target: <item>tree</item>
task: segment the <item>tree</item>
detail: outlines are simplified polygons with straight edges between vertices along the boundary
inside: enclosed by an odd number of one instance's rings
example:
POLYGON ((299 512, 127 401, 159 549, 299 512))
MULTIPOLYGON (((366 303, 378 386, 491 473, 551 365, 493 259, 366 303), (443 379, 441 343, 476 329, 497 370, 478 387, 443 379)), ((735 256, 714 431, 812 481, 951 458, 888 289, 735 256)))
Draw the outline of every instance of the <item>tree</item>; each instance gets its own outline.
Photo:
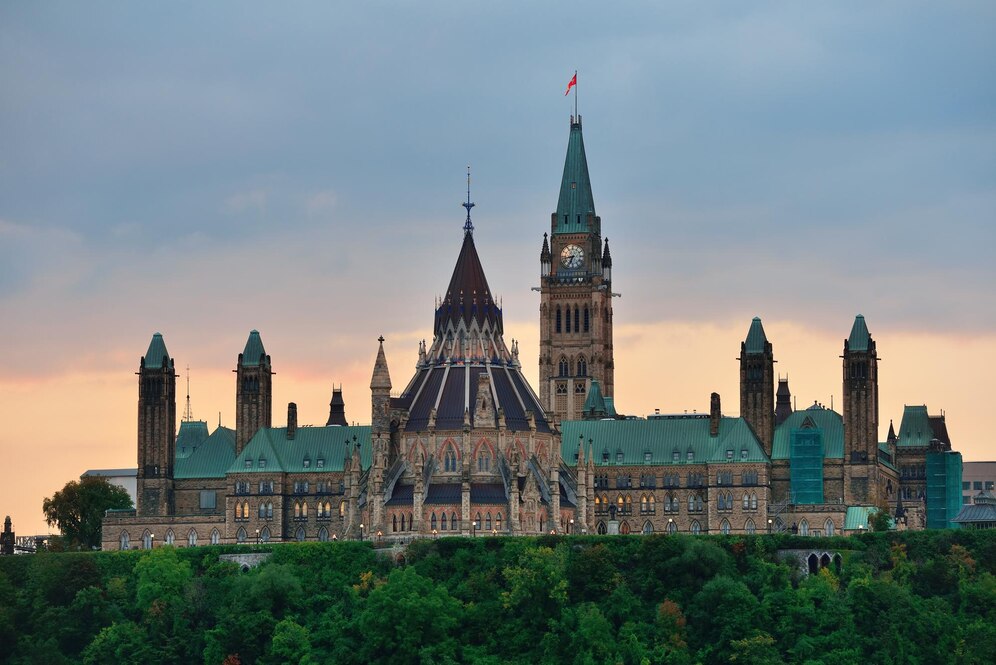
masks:
POLYGON ((103 477, 83 476, 80 481, 71 481, 49 498, 44 499, 42 508, 48 525, 58 527, 66 546, 72 548, 88 549, 99 548, 101 541, 101 529, 104 513, 110 509, 125 509, 133 507, 131 498, 125 489, 111 484, 103 477))

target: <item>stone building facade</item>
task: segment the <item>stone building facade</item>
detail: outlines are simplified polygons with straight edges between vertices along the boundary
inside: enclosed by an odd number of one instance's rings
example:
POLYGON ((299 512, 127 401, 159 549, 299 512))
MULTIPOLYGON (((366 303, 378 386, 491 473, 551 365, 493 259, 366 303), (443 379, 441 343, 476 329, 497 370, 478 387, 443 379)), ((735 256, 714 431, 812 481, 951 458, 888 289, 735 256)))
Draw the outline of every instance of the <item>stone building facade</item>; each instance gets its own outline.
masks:
POLYGON ((502 308, 493 296, 475 243, 469 187, 462 239, 446 295, 435 303, 431 343, 420 342, 415 374, 395 393, 382 337, 372 366, 370 426, 348 426, 341 391, 334 388, 326 426, 298 426, 296 405, 288 405, 285 427, 272 426, 273 369, 259 332, 252 330, 235 366, 236 425, 209 432, 206 422, 184 421, 176 429, 175 364, 158 332, 138 365, 137 507, 130 511, 110 511, 104 520, 103 547, 116 548, 352 538, 395 540, 424 537, 561 533, 758 533, 789 530, 802 534, 831 535, 861 531, 874 511, 887 509, 902 529, 949 523, 930 514, 931 487, 956 486, 953 477, 928 482, 928 467, 958 473, 943 417, 927 415, 926 407, 908 407, 897 434, 891 424, 886 442, 879 442, 878 359, 876 345, 862 316, 856 317, 842 351, 843 414, 818 404, 795 411, 787 380, 774 380, 775 346, 767 338, 760 317, 752 320, 739 350, 740 416, 723 415, 720 395, 713 393, 704 413, 628 417, 618 414, 614 398, 612 258, 595 209, 579 117, 572 117, 558 204, 540 251, 539 394, 524 379, 516 340, 506 343, 502 308))

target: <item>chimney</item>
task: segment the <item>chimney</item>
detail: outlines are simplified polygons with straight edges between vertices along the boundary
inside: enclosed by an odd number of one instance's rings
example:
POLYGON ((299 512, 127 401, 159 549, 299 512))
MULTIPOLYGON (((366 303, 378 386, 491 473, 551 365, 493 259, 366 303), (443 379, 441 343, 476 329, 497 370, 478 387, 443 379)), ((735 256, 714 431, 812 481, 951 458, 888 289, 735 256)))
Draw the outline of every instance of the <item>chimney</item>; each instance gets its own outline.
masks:
POLYGON ((711 395, 710 410, 710 436, 714 438, 718 436, 721 416, 721 406, 720 395, 714 391, 711 395))
POLYGON ((297 428, 297 410, 296 403, 290 402, 288 405, 287 422, 286 435, 287 439, 294 439, 297 428))

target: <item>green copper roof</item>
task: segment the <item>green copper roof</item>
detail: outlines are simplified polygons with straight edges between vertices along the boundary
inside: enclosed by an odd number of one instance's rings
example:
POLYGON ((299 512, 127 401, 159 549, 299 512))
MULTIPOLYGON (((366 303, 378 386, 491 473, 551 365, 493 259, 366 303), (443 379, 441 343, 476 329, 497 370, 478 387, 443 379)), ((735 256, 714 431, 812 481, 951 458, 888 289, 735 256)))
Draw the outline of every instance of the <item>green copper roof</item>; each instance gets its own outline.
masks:
POLYGON ((745 342, 745 352, 751 354, 759 354, 764 353, 766 349, 767 340, 760 317, 753 317, 745 342))
POLYGON ((603 416, 607 415, 607 410, 605 402, 601 392, 599 381, 593 379, 585 402, 582 411, 587 416, 603 416))
POLYGON ((897 447, 927 447, 930 441, 935 437, 926 406, 921 404, 914 406, 905 406, 898 435, 897 447))
POLYGON ((162 367, 164 363, 168 365, 170 359, 161 333, 157 332, 153 336, 147 352, 144 357, 145 367, 162 367))
POLYGON ((604 401, 607 414, 607 416, 614 417, 617 415, 614 405, 614 397, 604 397, 604 401))
POLYGON ((176 458, 179 459, 187 457, 209 437, 209 433, 206 421, 181 421, 179 430, 176 441, 176 458))
POLYGON ((242 356, 241 363, 243 367, 251 367, 258 366, 265 361, 265 357, 266 353, 258 331, 252 330, 249 335, 242 356))
MULTIPOLYGON (((186 455, 181 457, 180 452, 179 437, 178 441, 174 475, 175 479, 218 478, 224 478, 235 457, 235 430, 219 427, 207 437, 192 451, 188 451, 186 455)), ((181 434, 184 425, 195 423, 181 423, 181 434)), ((206 422, 204 430, 206 434, 206 422)))
POLYGON ((727 450, 733 450, 731 462, 763 462, 768 460, 760 444, 750 428, 742 418, 722 417, 718 437, 710 437, 710 420, 708 416, 678 417, 671 418, 656 418, 644 420, 617 420, 567 421, 562 423, 562 457, 569 463, 573 462, 580 438, 586 442, 592 438, 591 453, 596 466, 625 465, 681 465, 728 461, 727 450), (688 460, 689 449, 692 453, 692 459, 688 460))
POLYGON ((331 426, 327 427, 298 427, 293 439, 287 439, 287 428, 261 428, 229 467, 229 473, 295 473, 307 471, 343 471, 345 457, 352 455, 353 435, 360 446, 360 456, 363 467, 368 468, 372 461, 371 426, 331 426), (264 465, 260 466, 260 459, 265 460, 264 465))
POLYGON ((780 425, 775 429, 772 448, 772 459, 790 459, 791 432, 796 429, 802 429, 807 417, 822 433, 822 439, 824 458, 842 459, 844 455, 844 433, 842 415, 832 410, 819 407, 811 407, 793 413, 780 425))
POLYGON ((848 347, 850 351, 868 351, 870 342, 870 335, 864 319, 863 315, 858 314, 855 319, 848 341, 848 347))
POLYGON ((569 233, 590 231, 587 225, 587 215, 595 213, 588 169, 584 147, 580 120, 571 124, 568 147, 556 215, 555 233, 569 233))

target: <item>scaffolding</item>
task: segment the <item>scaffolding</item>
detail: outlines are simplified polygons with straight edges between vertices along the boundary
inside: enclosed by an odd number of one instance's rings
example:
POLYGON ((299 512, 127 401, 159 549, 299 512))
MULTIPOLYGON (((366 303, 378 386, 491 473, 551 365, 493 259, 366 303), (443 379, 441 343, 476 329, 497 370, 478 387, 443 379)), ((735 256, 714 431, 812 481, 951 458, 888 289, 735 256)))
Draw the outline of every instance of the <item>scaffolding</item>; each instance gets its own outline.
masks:
POLYGON ((927 528, 957 528, 957 524, 952 521, 962 507, 962 459, 960 453, 951 451, 936 451, 932 450, 927 453, 926 462, 927 484, 926 492, 927 528))

